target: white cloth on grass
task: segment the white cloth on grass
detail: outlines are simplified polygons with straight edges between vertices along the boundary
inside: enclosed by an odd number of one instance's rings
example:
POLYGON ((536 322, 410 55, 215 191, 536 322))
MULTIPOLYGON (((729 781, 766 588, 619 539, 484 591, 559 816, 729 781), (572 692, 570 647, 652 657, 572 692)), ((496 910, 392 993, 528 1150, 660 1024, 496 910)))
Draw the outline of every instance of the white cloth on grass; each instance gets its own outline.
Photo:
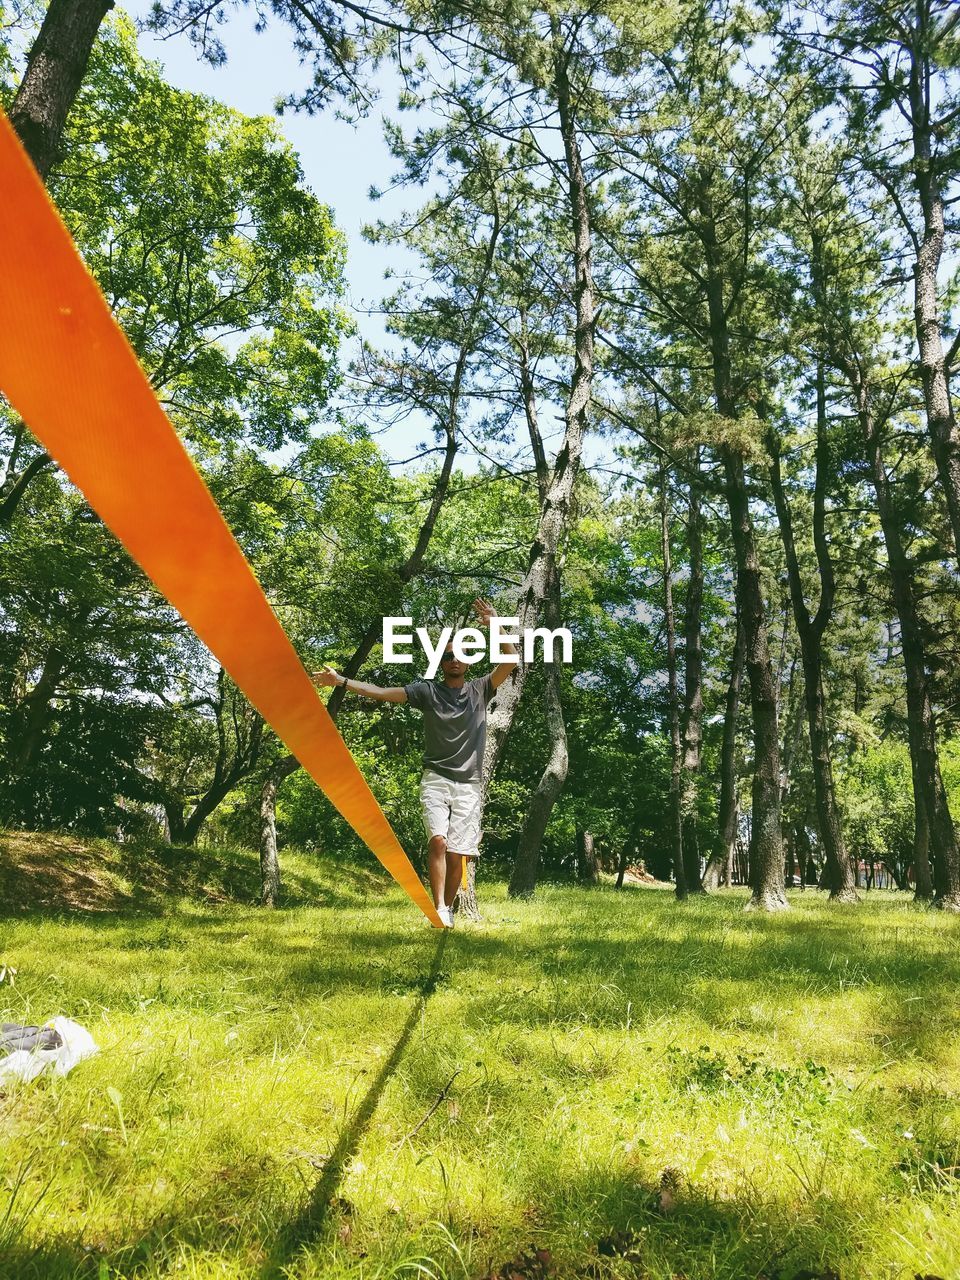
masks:
POLYGON ((31 1081, 45 1071, 52 1070, 55 1075, 64 1076, 81 1061, 97 1053, 99 1048, 88 1031, 77 1023, 67 1018, 58 1016, 43 1025, 53 1028, 58 1034, 62 1042, 59 1047, 50 1049, 18 1049, 0 1060, 0 1083, 9 1080, 31 1081))

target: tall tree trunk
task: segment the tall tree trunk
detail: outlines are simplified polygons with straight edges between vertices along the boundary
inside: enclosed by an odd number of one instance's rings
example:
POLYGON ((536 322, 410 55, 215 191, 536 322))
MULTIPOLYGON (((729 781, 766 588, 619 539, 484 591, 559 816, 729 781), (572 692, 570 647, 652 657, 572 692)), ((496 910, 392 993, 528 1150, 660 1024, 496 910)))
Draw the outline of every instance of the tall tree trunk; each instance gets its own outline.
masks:
MULTIPOLYGON (((792 773, 794 760, 803 736, 804 716, 801 703, 796 699, 794 693, 797 676, 798 657, 794 655, 791 660, 789 677, 787 683, 785 701, 782 694, 783 685, 781 680, 776 681, 781 693, 781 704, 784 708, 780 718, 783 734, 781 756, 781 773, 780 798, 781 814, 785 810, 792 786, 792 773)), ((790 824, 787 820, 784 824, 784 836, 785 846, 789 830, 790 824)))
MULTIPOLYGON (((723 443, 718 450, 723 466, 736 564, 737 607, 745 632, 746 664, 750 685, 754 748, 754 767, 749 861, 753 892, 749 905, 752 909, 777 910, 787 909, 780 804, 780 756, 777 717, 777 691, 771 663, 759 558, 749 504, 744 458, 734 445, 723 443)), ((736 422, 738 413, 732 376, 728 314, 724 296, 723 260, 719 250, 709 190, 705 187, 700 193, 701 237, 707 264, 706 290, 713 383, 717 412, 723 417, 736 422)))
POLYGON ((953 530, 956 557, 960 562, 960 441, 950 388, 948 363, 942 342, 942 320, 937 278, 945 246, 945 208, 939 170, 932 153, 933 114, 938 96, 932 81, 930 52, 927 43, 931 16, 928 0, 917 0, 917 25, 910 28, 916 42, 907 52, 909 60, 908 89, 914 163, 910 166, 922 214, 923 228, 914 266, 914 314, 928 431, 953 530))
MULTIPOLYGON (((514 897, 529 897, 534 893, 539 871, 542 841, 552 811, 566 780, 568 768, 568 750, 561 696, 559 664, 546 664, 546 685, 544 693, 545 713, 550 745, 549 759, 529 805, 521 833, 517 857, 509 884, 509 896, 514 897)), ((552 629, 561 625, 559 582, 555 565, 546 603, 545 624, 552 629)))
POLYGON ((477 858, 468 856, 465 860, 465 867, 461 882, 455 902, 455 908, 457 915, 473 921, 479 921, 481 918, 477 896, 476 881, 476 868, 477 858))
POLYGON ((792 514, 782 481, 779 441, 774 431, 767 438, 771 455, 770 476, 787 569, 791 603, 800 644, 807 720, 819 836, 825 854, 830 898, 841 903, 858 902, 851 860, 848 856, 841 827, 832 770, 832 755, 823 682, 823 637, 833 612, 835 579, 825 528, 825 498, 829 460, 823 368, 819 365, 817 377, 817 437, 813 529, 820 583, 820 597, 816 614, 812 616, 807 607, 793 529, 792 514))
POLYGON ((737 744, 739 711, 745 660, 745 632, 738 616, 726 698, 721 751, 718 820, 720 847, 716 855, 710 860, 704 874, 705 889, 712 890, 718 888, 722 876, 728 886, 732 881, 732 870, 735 860, 738 839, 739 811, 737 792, 737 744))
POLYGON ((675 893, 678 900, 684 900, 689 894, 683 848, 683 832, 681 806, 681 737, 680 733, 674 611, 672 589, 672 569, 667 494, 667 477, 665 465, 660 466, 660 503, 661 545, 668 684, 668 710, 670 727, 671 767, 668 814, 670 849, 675 881, 675 893))
POLYGON ((281 890, 281 876, 278 854, 276 824, 276 803, 279 786, 285 778, 300 768, 299 761, 289 753, 273 763, 267 773, 261 788, 260 803, 260 834, 261 904, 271 909, 277 905, 281 890))
POLYGON ((914 769, 913 777, 914 795, 915 825, 913 848, 913 860, 915 880, 915 900, 922 902, 930 902, 934 896, 934 892, 929 855, 929 827, 926 808, 923 798, 922 787, 914 769))
MULTIPOLYGON (((520 593, 519 610, 520 628, 532 626, 543 608, 561 542, 571 518, 573 493, 580 467, 593 381, 595 300, 592 267, 592 233, 587 190, 564 51, 556 30, 554 34, 554 77, 568 188, 568 209, 572 241, 575 318, 573 370, 566 404, 564 435, 553 466, 520 593)), ((527 670, 522 659, 511 676, 502 684, 489 705, 483 777, 484 797, 501 757, 524 685, 527 670)))
POLYGON ((596 885, 599 881, 599 868, 596 856, 594 837, 590 831, 577 827, 575 838, 576 872, 578 883, 596 885))
POLYGON ((170 798, 165 798, 162 802, 164 811, 166 841, 173 846, 181 846, 185 844, 184 833, 185 825, 184 804, 178 800, 170 798))
POLYGON ((813 852, 809 834, 805 824, 802 820, 794 824, 794 834, 795 844, 798 854, 801 884, 804 889, 809 882, 810 866, 813 860, 813 852))
MULTIPOLYGON (((559 667, 551 663, 547 670, 544 703, 550 750, 545 768, 529 804, 520 837, 517 856, 509 884, 509 896, 526 897, 534 893, 539 872, 542 841, 553 808, 566 780, 569 762, 566 730, 563 715, 559 667)), ((541 510, 546 504, 550 482, 550 472, 540 430, 535 382, 530 362, 526 315, 521 308, 518 350, 521 394, 529 438, 534 458, 541 510)), ((543 623, 552 629, 562 624, 559 568, 555 560, 551 565, 543 607, 543 623)))
MULTIPOLYGON (((682 823, 682 852, 688 893, 703 893, 705 889, 701 875, 698 827, 698 780, 701 768, 703 700, 702 602, 704 582, 700 498, 695 479, 691 479, 688 490, 687 539, 689 568, 684 623, 684 688, 682 741, 683 745, 680 804, 682 823)), ((700 475, 699 449, 694 460, 695 473, 700 475)))
POLYGON ((629 853, 627 841, 624 841, 620 853, 618 864, 617 878, 615 883, 615 887, 618 891, 623 888, 629 853))
POLYGON ((67 118, 83 79, 93 45, 104 17, 113 6, 113 0, 51 0, 39 33, 29 53, 25 72, 9 112, 9 117, 40 176, 45 180, 58 159, 61 140, 67 118))
POLYGON ((960 852, 940 769, 936 727, 926 669, 924 644, 913 588, 911 567, 904 545, 883 459, 879 425, 873 413, 869 387, 857 368, 850 371, 877 501, 877 508, 885 543, 894 602, 900 624, 902 655, 905 669, 908 718, 908 734, 915 791, 919 791, 926 817, 926 826, 916 823, 915 867, 919 870, 925 855, 922 843, 926 835, 932 856, 935 906, 960 912, 960 852))
POLYGON ((728 497, 737 562, 737 583, 746 644, 745 659, 750 683, 754 746, 751 837, 748 854, 753 892, 749 906, 765 910, 786 909, 780 803, 780 758, 777 716, 777 693, 770 659, 759 560, 757 553, 742 458, 728 449, 723 449, 728 497))

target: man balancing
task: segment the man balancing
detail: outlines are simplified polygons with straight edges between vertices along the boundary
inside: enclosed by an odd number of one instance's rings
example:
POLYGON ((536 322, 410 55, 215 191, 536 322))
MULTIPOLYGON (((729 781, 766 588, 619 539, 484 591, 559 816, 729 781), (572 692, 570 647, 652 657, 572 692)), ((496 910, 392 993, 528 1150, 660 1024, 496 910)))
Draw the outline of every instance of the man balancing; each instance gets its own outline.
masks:
MULTIPOLYGON (((482 773, 486 736, 486 707, 496 689, 518 665, 519 655, 514 644, 503 636, 504 649, 513 656, 479 679, 466 681, 467 664, 459 660, 451 644, 445 645, 441 658, 442 682, 421 679, 400 687, 384 687, 345 678, 327 664, 320 673, 312 673, 318 686, 344 685, 346 690, 378 700, 408 704, 424 714, 424 748, 420 795, 427 837, 430 883, 437 911, 445 927, 453 927, 452 907, 461 882, 463 856, 478 857, 482 822, 482 773)), ((479 598, 472 605, 482 626, 488 627, 495 614, 492 604, 479 598)))

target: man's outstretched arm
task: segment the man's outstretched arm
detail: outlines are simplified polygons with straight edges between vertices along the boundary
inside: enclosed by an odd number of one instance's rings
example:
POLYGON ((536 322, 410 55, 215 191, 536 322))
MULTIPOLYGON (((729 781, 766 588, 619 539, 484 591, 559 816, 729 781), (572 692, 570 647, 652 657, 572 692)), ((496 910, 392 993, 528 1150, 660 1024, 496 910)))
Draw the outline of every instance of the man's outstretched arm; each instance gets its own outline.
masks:
MULTIPOLYGON (((515 656, 497 665, 491 673, 491 684, 494 691, 515 670, 519 662, 519 654, 515 646, 511 641, 504 639, 504 647, 515 656)), ((474 602, 474 608, 482 626, 488 627, 492 618, 496 616, 493 605, 479 597, 474 602)))
POLYGON ((347 692, 359 694, 376 700, 403 703, 408 701, 404 687, 385 687, 358 681, 339 674, 326 663, 321 671, 309 673, 316 686, 329 687, 344 684, 347 692))

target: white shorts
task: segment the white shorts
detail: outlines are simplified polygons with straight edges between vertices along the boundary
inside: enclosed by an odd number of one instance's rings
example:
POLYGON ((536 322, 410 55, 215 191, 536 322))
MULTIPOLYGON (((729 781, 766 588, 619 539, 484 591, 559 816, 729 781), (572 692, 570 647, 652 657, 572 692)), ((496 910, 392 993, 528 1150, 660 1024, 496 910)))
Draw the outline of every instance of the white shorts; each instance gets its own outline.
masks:
POLYGON ((445 837, 449 852, 472 857, 478 856, 481 836, 482 796, 482 782, 458 782, 449 779, 427 768, 421 778, 420 792, 425 828, 429 839, 437 835, 445 837))

